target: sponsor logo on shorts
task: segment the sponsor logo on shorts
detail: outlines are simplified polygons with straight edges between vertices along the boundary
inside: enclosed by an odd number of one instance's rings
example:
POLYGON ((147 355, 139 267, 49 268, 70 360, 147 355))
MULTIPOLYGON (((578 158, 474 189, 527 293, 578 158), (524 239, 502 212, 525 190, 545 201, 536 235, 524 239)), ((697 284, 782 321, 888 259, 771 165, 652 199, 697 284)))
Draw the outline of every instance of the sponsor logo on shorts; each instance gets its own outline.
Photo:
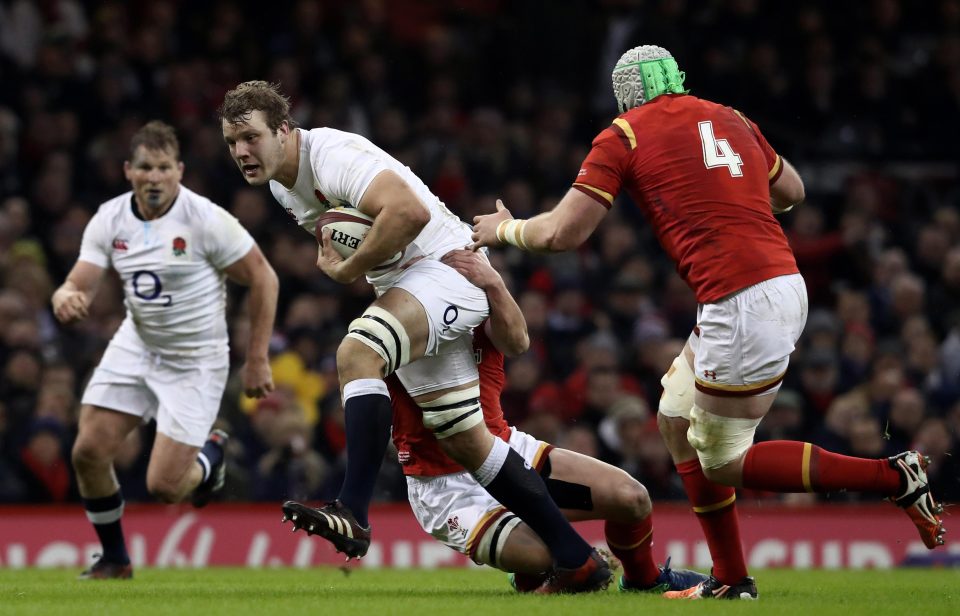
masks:
POLYGON ((174 237, 172 244, 172 248, 174 256, 182 256, 185 254, 187 246, 186 240, 181 237, 174 237))
POLYGON ((326 208, 330 208, 331 204, 327 197, 317 189, 315 189, 314 193, 319 202, 326 208))
POLYGON ((715 381, 717 378, 717 374, 715 370, 704 370, 704 378, 708 378, 715 381))
POLYGON ((412 456, 409 450, 399 450, 398 453, 398 462, 402 465, 409 465, 412 461, 412 456))

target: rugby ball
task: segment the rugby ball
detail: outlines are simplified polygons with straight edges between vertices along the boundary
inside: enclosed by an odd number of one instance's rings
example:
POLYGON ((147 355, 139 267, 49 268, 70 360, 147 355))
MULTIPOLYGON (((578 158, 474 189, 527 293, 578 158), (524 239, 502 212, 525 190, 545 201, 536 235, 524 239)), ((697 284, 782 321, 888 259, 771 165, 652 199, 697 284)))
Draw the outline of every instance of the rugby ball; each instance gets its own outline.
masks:
MULTIPOLYGON (((317 221, 315 232, 318 242, 322 241, 322 231, 328 228, 331 232, 331 244, 338 254, 345 259, 353 255, 373 225, 373 218, 361 212, 355 208, 343 207, 334 207, 327 210, 317 221)), ((402 258, 402 251, 371 269, 374 271, 388 268, 395 264, 402 258)))

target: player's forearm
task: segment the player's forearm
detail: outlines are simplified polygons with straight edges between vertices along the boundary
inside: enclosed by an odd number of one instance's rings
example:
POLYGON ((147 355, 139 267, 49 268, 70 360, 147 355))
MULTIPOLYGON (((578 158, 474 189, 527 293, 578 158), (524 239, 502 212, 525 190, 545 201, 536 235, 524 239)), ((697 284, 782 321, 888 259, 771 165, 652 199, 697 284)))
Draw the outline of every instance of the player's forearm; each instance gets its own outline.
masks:
POLYGON ((511 244, 532 252, 563 252, 577 247, 585 240, 589 233, 582 237, 574 227, 566 228, 549 211, 529 219, 509 220, 502 223, 497 233, 498 239, 502 242, 511 244))
POLYGON ((494 344, 504 355, 513 356, 523 353, 529 348, 529 338, 525 319, 519 307, 505 286, 501 279, 498 284, 490 285, 484 288, 490 305, 490 328, 491 340, 494 344))
POLYGON ((429 211, 419 202, 406 207, 385 208, 377 215, 370 230, 359 246, 357 250, 347 261, 350 271, 358 277, 402 250, 419 235, 430 219, 429 211))
POLYGON ((248 301, 250 324, 250 331, 247 349, 247 361, 258 358, 266 360, 268 356, 269 344, 272 335, 278 298, 279 283, 276 275, 272 268, 263 268, 256 276, 250 285, 248 301))
POLYGON ((52 295, 52 299, 55 303, 59 298, 75 293, 80 293, 88 304, 92 301, 96 293, 98 285, 87 286, 78 284, 73 278, 68 276, 62 285, 56 289, 52 295))

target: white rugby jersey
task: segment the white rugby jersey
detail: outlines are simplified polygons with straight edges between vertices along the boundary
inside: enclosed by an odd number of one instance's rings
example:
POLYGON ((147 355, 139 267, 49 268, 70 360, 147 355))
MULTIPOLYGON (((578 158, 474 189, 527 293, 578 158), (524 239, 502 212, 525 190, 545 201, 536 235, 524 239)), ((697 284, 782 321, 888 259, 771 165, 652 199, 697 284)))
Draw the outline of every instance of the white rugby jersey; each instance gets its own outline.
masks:
POLYGON ((300 157, 297 181, 290 191, 277 181, 270 181, 271 191, 276 199, 304 230, 314 236, 316 222, 325 211, 332 207, 356 207, 372 181, 381 171, 390 170, 401 177, 430 211, 431 220, 405 250, 402 258, 393 268, 367 276, 370 281, 381 287, 389 284, 391 278, 399 273, 401 265, 419 255, 437 259, 450 250, 466 247, 471 241, 471 228, 451 212, 446 207, 410 169, 362 136, 329 128, 318 128, 310 130, 297 129, 300 135, 300 157))
POLYGON ((162 217, 147 221, 137 216, 132 192, 128 192, 102 204, 84 231, 79 259, 103 268, 113 267, 119 273, 124 288, 126 316, 112 343, 123 346, 127 336, 135 335, 152 350, 162 354, 201 354, 224 350, 229 346, 225 314, 226 294, 224 269, 245 256, 254 245, 254 240, 235 217, 202 196, 180 185, 176 200, 162 217))

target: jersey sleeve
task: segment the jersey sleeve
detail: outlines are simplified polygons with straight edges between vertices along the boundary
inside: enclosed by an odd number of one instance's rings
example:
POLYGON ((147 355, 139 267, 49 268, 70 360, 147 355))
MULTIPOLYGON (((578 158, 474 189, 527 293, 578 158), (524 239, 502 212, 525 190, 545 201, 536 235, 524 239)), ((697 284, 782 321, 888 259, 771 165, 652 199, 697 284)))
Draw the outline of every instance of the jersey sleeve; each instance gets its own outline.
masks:
POLYGON ((314 173, 319 180, 322 187, 321 191, 328 196, 334 196, 357 207, 365 192, 376 176, 381 172, 390 168, 383 158, 383 154, 364 139, 352 135, 337 147, 328 149, 312 162, 314 173))
POLYGON ((750 128, 753 133, 763 152, 767 163, 769 184, 773 184, 781 175, 783 168, 782 160, 765 138, 757 125, 743 114, 739 111, 733 110, 750 128))
POLYGON ((622 187, 624 163, 635 147, 636 142, 632 130, 627 123, 617 119, 613 125, 600 133, 594 140, 590 151, 582 164, 573 188, 592 198, 609 210, 622 187))
POLYGON ((112 241, 106 225, 108 217, 98 211, 88 223, 83 233, 78 260, 90 263, 104 269, 111 267, 111 255, 112 241))
POLYGON ((249 233, 234 216, 218 206, 211 207, 212 214, 205 230, 204 247, 206 258, 217 270, 223 270, 244 257, 256 243, 249 233))

